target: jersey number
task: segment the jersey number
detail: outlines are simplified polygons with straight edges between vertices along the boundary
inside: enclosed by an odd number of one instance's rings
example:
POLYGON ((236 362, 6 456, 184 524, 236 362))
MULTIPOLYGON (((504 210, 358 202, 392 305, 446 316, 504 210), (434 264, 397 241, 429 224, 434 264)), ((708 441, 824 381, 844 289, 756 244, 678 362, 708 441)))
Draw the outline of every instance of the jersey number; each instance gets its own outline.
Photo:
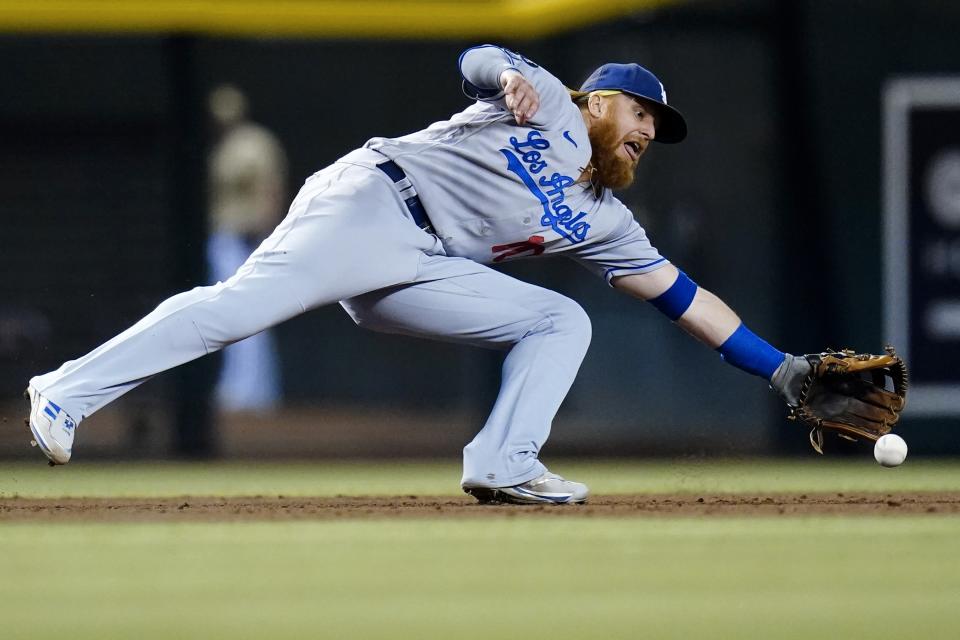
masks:
POLYGON ((491 246, 491 251, 496 255, 493 260, 496 263, 521 254, 529 254, 529 257, 537 256, 543 253, 545 249, 544 244, 544 237, 535 234, 525 241, 491 246))

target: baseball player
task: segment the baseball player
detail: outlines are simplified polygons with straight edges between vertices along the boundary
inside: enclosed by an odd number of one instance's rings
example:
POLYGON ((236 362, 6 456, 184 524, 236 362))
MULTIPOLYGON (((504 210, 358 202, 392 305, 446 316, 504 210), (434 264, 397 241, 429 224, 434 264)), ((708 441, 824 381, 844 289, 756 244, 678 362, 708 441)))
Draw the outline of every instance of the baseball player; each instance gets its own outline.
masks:
POLYGON ((464 90, 476 102, 449 119, 397 139, 375 138, 307 179, 282 222, 229 280, 172 296, 130 328, 84 356, 29 381, 30 425, 34 438, 53 465, 68 463, 79 422, 110 402, 160 372, 215 351, 315 307, 338 301, 359 326, 380 331, 505 350, 500 392, 484 426, 463 451, 462 488, 482 502, 581 503, 588 498, 588 487, 549 472, 538 458, 554 418, 575 377, 591 338, 590 320, 578 303, 553 291, 519 281, 487 265, 557 253, 577 261, 615 289, 650 303, 737 368, 767 380, 783 395, 810 369, 805 359, 784 354, 752 333, 729 307, 659 254, 631 213, 612 193, 631 184, 638 162, 652 141, 677 144, 687 135, 684 117, 668 103, 663 85, 651 72, 637 64, 604 64, 575 92, 535 62, 500 46, 484 45, 466 50, 458 59, 464 90))

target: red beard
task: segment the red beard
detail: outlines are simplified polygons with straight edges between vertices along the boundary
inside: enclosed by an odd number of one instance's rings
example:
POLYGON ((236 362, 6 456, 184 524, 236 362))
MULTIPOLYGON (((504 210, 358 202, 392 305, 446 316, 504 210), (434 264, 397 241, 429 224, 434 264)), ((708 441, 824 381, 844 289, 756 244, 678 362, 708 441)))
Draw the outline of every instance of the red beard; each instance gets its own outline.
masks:
POLYGON ((592 150, 591 164, 594 170, 591 178, 592 182, 606 188, 615 189, 621 189, 631 186, 635 176, 636 163, 623 158, 618 152, 623 142, 619 137, 612 122, 602 119, 591 128, 589 134, 592 150))

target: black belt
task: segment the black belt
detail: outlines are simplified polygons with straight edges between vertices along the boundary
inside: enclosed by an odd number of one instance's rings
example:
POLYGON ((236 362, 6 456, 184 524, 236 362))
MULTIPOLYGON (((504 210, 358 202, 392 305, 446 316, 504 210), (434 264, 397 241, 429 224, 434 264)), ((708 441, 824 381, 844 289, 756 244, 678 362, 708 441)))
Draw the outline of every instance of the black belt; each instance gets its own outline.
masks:
POLYGON ((431 234, 436 233, 422 203, 411 182, 400 167, 392 159, 375 165, 393 181, 411 214, 413 220, 419 228, 431 234))

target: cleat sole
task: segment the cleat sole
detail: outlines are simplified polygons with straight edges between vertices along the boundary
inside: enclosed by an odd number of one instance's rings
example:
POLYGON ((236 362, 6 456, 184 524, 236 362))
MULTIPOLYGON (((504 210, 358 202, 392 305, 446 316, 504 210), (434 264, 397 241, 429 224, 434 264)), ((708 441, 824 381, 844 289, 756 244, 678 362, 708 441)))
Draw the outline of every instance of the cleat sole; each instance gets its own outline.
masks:
POLYGON ((497 489, 473 487, 468 488, 463 488, 464 492, 473 497, 481 504, 490 505, 499 505, 503 504, 524 505, 565 504, 581 504, 586 502, 586 500, 575 501, 569 498, 559 499, 522 499, 503 492, 497 489))
POLYGON ((500 492, 495 489, 475 487, 463 488, 463 490, 466 494, 473 496, 480 504, 500 504, 503 502, 500 498, 500 492))
POLYGON ((579 500, 573 500, 569 497, 562 499, 522 499, 503 492, 498 489, 493 488, 471 487, 464 487, 463 491, 467 494, 475 498, 480 504, 487 505, 493 505, 510 504, 514 505, 575 504, 582 504, 586 503, 587 499, 579 500))

